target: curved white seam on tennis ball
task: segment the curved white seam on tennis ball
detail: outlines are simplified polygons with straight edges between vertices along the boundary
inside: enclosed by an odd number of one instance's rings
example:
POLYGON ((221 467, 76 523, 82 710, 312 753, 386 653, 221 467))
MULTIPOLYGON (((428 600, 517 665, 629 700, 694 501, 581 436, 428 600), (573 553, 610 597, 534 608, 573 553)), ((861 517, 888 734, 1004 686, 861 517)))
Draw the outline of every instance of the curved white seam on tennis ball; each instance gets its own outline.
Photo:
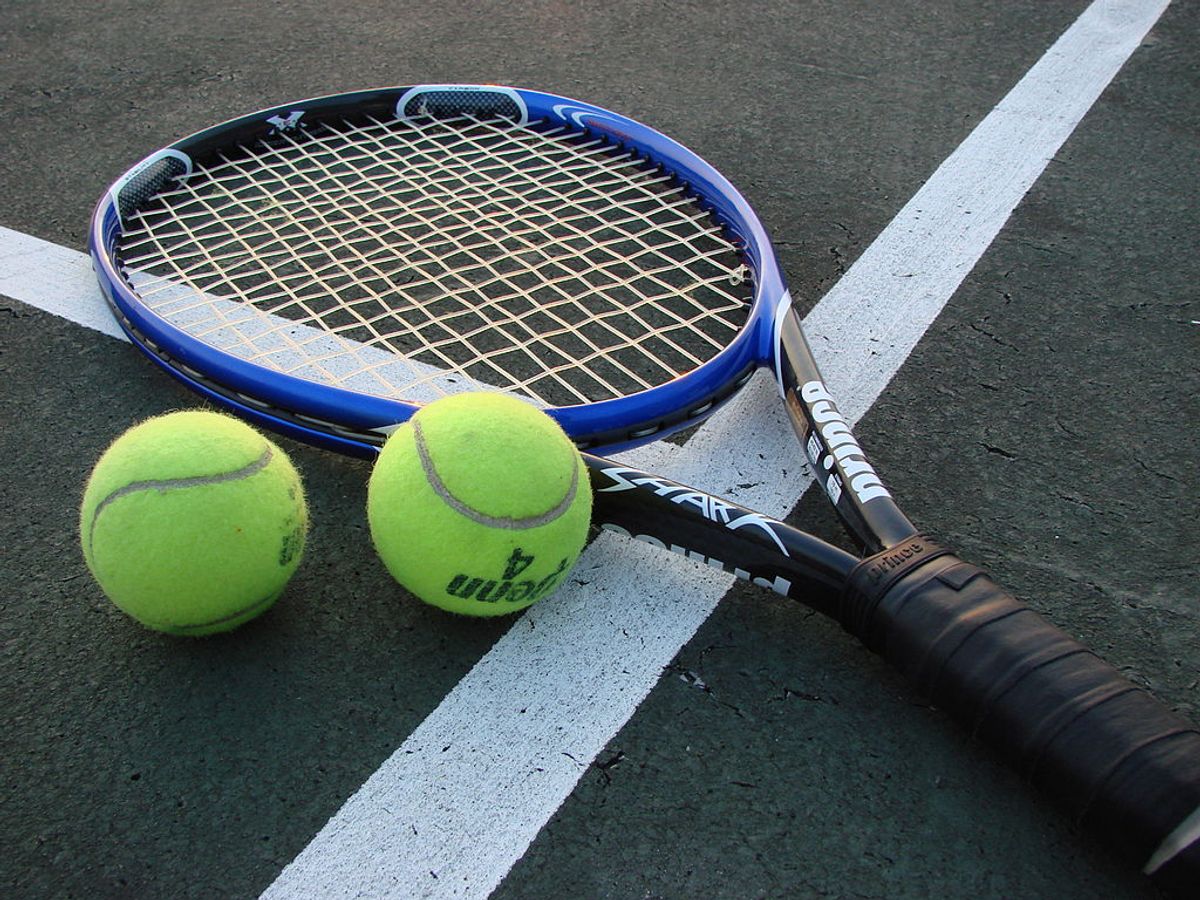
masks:
POLYGON ((157 490, 161 491, 211 485, 244 479, 258 473, 269 465, 273 457, 271 446, 267 446, 260 457, 248 465, 236 470, 217 474, 175 479, 152 480, 133 482, 120 488, 103 498, 97 505, 93 513, 87 529, 88 546, 92 548, 95 527, 101 513, 108 505, 125 496, 147 490, 157 490))
POLYGON ((430 455, 420 423, 415 418, 410 420, 413 428, 414 438, 422 468, 427 480, 433 489, 445 503, 457 512, 486 527, 514 530, 533 528, 550 523, 567 511, 573 503, 578 489, 579 465, 573 465, 570 485, 564 497, 556 506, 544 513, 524 518, 496 517, 490 516, 465 504, 454 495, 441 479, 430 455))
POLYGON ((276 601, 286 587, 274 590, 266 596, 251 603, 235 611, 207 621, 192 623, 176 623, 142 618, 141 621, 150 626, 180 634, 185 634, 192 631, 211 628, 216 625, 243 617, 257 610, 268 607, 276 601))

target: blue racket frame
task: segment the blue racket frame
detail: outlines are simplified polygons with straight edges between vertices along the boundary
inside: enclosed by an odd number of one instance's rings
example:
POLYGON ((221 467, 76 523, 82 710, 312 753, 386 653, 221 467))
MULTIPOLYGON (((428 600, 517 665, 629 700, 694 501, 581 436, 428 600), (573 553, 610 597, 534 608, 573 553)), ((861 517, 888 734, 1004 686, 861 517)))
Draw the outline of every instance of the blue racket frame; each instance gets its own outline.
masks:
POLYGON ((423 85, 333 95, 272 107, 193 134, 145 158, 114 183, 96 207, 89 236, 89 248, 99 283, 122 328, 153 361, 194 390, 245 417, 305 442, 359 456, 372 456, 388 435, 419 408, 417 404, 322 384, 266 369, 216 350, 164 320, 139 301, 116 267, 114 250, 121 231, 122 198, 160 170, 161 182, 190 172, 191 162, 215 147, 266 137, 308 115, 330 116, 344 110, 402 117, 421 104, 502 107, 509 116, 564 125, 600 137, 671 171, 721 223, 753 272, 753 298, 746 325, 730 344, 697 368, 666 384, 629 396, 583 405, 550 407, 546 410, 582 448, 613 451, 656 440, 707 417, 733 395, 755 371, 775 358, 777 311, 791 301, 766 231, 745 199, 727 179, 696 154, 652 128, 599 106, 542 92, 497 86, 461 85, 423 85))

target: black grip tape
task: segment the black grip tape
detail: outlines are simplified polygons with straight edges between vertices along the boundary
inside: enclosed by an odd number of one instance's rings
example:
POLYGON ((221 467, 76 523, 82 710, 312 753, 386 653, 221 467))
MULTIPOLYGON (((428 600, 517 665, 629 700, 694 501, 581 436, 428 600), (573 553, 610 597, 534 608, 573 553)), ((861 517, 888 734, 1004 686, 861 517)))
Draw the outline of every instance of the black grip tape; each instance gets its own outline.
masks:
MULTIPOLYGON (((1082 824, 1144 866, 1169 835, 1200 808, 1200 731, 996 584, 988 575, 926 536, 919 536, 864 560, 854 569, 843 595, 841 624, 903 673, 922 694, 968 727, 972 734, 1004 755, 1030 782, 1064 806, 1082 824)), ((1200 842, 1193 842, 1154 873, 1166 888, 1200 887, 1200 842)))

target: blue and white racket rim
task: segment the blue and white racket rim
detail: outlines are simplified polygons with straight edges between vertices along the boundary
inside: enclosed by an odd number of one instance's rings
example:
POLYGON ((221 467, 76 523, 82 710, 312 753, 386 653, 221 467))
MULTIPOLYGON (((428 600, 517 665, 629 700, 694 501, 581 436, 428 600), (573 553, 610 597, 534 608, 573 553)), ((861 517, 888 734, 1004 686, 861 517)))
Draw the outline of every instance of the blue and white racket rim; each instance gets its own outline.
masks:
POLYGON ((367 456, 423 404, 456 390, 506 390, 528 398, 557 419, 582 448, 611 451, 657 439, 703 419, 735 394, 757 368, 775 364, 780 313, 791 305, 767 232, 743 196, 711 164, 653 128, 592 104, 537 91, 485 85, 427 85, 362 91, 282 104, 203 130, 149 155, 115 182, 96 207, 88 240, 98 280, 125 332, 154 361, 195 390, 244 416, 310 443, 367 456), (506 344, 526 340, 551 361, 526 361, 531 378, 508 377, 506 344), (463 344, 495 340, 502 356, 459 362, 463 344), (447 305, 469 336, 443 338, 438 304, 447 305), (322 290, 351 293, 345 309, 325 302, 322 290))

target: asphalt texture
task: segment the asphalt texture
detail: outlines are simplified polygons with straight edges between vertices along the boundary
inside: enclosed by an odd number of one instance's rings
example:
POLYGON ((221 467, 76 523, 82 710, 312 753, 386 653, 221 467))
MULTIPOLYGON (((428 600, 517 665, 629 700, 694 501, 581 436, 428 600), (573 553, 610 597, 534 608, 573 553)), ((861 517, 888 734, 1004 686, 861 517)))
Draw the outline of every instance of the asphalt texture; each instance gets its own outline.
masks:
MULTIPOLYGON (((113 177, 152 150, 213 122, 292 99, 383 84, 504 82, 579 97, 647 122, 696 149, 744 191, 774 235, 798 305, 807 309, 824 294, 952 150, 1085 8, 1085 2, 785 2, 213 3, 0 4, 0 224, 81 251, 92 206, 113 177)), ((313 520, 305 562, 280 604, 227 637, 185 642, 141 629, 114 608, 90 579, 78 548, 76 512, 88 470, 108 443, 137 420, 199 402, 121 343, 20 303, 0 298, 0 524, 1 892, 10 897, 256 897, 512 623, 449 618, 404 596, 371 552, 364 509, 368 465, 284 441, 305 477, 313 520)), ((1200 719, 1200 613, 1197 580, 1197 180, 1200 155, 1200 6, 1174 3, 1050 165, 857 432, 903 507, 1049 617, 1191 719, 1200 719)), ((1077 828, 836 626, 755 588, 734 588, 499 887, 495 897, 1156 897, 1157 889, 1077 828)), ((791 519, 832 539, 839 532, 820 497, 810 493, 791 519)))

